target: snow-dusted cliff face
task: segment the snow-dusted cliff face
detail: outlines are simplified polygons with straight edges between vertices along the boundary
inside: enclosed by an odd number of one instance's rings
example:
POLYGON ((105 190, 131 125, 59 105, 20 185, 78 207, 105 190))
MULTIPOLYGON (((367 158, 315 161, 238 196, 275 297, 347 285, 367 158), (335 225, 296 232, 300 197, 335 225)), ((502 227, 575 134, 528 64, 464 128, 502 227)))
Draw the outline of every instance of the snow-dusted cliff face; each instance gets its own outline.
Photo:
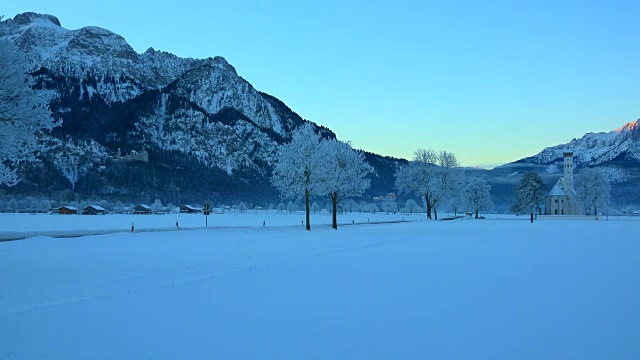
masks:
POLYGON ((520 160, 522 162, 540 164, 550 164, 562 161, 563 152, 573 152, 575 166, 593 166, 604 165, 614 161, 637 166, 640 165, 640 119, 634 122, 630 122, 619 128, 613 131, 605 133, 589 133, 580 138, 573 139, 569 143, 546 148, 536 155, 520 160))
POLYGON ((57 18, 51 15, 24 13, 3 22, 0 28, 0 38, 14 42, 27 54, 28 65, 44 86, 57 92, 56 100, 52 104, 53 113, 64 121, 59 135, 91 137, 114 153, 116 145, 127 146, 127 142, 134 146, 145 145, 194 155, 208 166, 217 167, 230 174, 241 168, 259 169, 259 164, 271 163, 276 145, 289 137, 290 131, 304 121, 282 103, 267 95, 259 92, 249 83, 238 75, 233 67, 222 57, 202 59, 183 58, 151 48, 141 54, 136 53, 123 37, 105 29, 91 26, 76 30, 64 29, 57 18))
POLYGON ((69 30, 62 27, 59 20, 55 16, 30 13, 25 13, 3 22, 2 37, 13 41, 26 52, 32 68, 46 67, 51 75, 83 79, 90 77, 96 80, 95 85, 83 85, 80 91, 87 91, 91 97, 98 96, 107 104, 127 101, 150 89, 161 89, 178 80, 181 95, 198 106, 208 114, 214 114, 226 107, 235 108, 254 121, 257 126, 271 129, 280 135, 286 136, 286 129, 300 125, 279 116, 269 102, 246 81, 237 75, 235 69, 222 58, 218 57, 201 60, 188 58, 184 59, 165 52, 156 51, 152 48, 141 54, 137 54, 122 37, 108 30, 96 27, 86 27, 76 30, 69 30))
MULTIPOLYGON (((135 52, 123 37, 108 30, 91 26, 76 30, 65 29, 55 16, 32 13, 25 13, 0 22, 0 41, 9 40, 25 52, 27 61, 25 66, 36 80, 37 88, 53 91, 55 95, 50 105, 54 117, 62 120, 62 126, 54 130, 55 143, 72 144, 75 157, 65 156, 62 146, 53 147, 42 166, 52 166, 79 191, 100 194, 156 193, 163 197, 167 192, 202 196, 213 192, 244 192, 247 200, 253 192, 265 196, 276 196, 268 177, 278 144, 288 140, 293 129, 306 122, 277 98, 258 91, 248 82, 222 57, 202 59, 183 58, 151 48, 140 54, 135 52), (125 153, 145 147, 150 161, 144 165, 136 164, 108 163, 119 148, 125 153), (84 156, 83 152, 96 154, 96 156, 84 156), (81 168, 76 177, 75 167, 81 168)), ((372 180, 372 192, 387 193, 394 185, 382 175, 372 180)), ((23 184, 55 189, 41 177, 24 174, 23 184)), ((387 159, 371 154, 372 158, 382 164, 397 164, 397 159, 387 159)), ((329 129, 317 127, 324 137, 336 137, 329 129)))

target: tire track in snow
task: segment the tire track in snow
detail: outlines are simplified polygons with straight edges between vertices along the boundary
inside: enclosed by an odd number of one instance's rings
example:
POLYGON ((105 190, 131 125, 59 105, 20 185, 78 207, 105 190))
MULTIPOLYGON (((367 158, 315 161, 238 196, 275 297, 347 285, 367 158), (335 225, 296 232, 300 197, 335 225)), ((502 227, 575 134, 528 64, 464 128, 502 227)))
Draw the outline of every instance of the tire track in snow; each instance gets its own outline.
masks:
MULTIPOLYGON (((92 287, 109 285, 148 277, 168 274, 169 275, 192 270, 196 270, 226 263, 247 260, 269 256, 278 256, 290 253, 298 253, 301 251, 311 251, 328 248, 345 246, 345 244, 355 244, 370 240, 361 240, 347 243, 343 243, 298 249, 297 248, 266 252, 253 255, 243 255, 234 257, 231 259, 220 260, 201 264, 191 264, 171 269, 167 269, 124 276, 97 280, 76 284, 61 286, 41 288, 25 291, 10 293, 0 293, 0 300, 12 297, 29 296, 52 293, 61 291, 80 290, 92 287)), ((256 239, 233 242, 227 242, 223 246, 236 245, 244 245, 261 241, 256 239)), ((156 253, 164 253, 164 250, 155 250, 127 253, 125 255, 156 253)))
MULTIPOLYGON (((367 239, 344 243, 340 243, 303 249, 289 249, 281 252, 266 254, 271 256, 291 252, 305 252, 306 254, 264 263, 237 267, 230 270, 217 272, 178 280, 165 281, 151 285, 135 287, 96 293, 87 295, 66 297, 59 300, 44 302, 23 306, 19 308, 9 309, 3 306, 0 315, 18 314, 71 304, 124 295, 155 291, 165 288, 190 285, 223 277, 301 261, 318 257, 373 248, 390 244, 412 241, 424 241, 414 236, 404 236, 400 235, 391 240, 384 240, 372 241, 367 239)), ((147 273, 112 279, 107 279, 89 283, 51 289, 43 289, 18 295, 19 296, 44 293, 51 291, 59 291, 78 290, 92 286, 103 286, 129 280, 138 280, 152 275, 154 273, 147 273)), ((203 268, 224 262, 214 262, 204 266, 200 265, 182 267, 178 272, 192 268, 203 268)), ((256 256, 239 256, 235 260, 246 261, 256 258, 256 256)), ((166 272, 162 272, 175 275, 176 271, 166 272)))

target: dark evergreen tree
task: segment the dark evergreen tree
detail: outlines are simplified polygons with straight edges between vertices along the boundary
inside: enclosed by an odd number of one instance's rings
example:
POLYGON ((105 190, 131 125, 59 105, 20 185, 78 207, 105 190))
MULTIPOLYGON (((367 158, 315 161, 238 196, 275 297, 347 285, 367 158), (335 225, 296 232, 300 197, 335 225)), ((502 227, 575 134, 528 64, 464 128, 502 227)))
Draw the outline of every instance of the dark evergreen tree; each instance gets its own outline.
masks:
POLYGON ((534 213, 540 209, 540 205, 544 200, 545 186, 540 176, 534 172, 529 172, 524 175, 515 188, 515 192, 516 204, 512 207, 512 211, 517 214, 524 214, 529 213, 531 217, 531 222, 533 222, 534 213))

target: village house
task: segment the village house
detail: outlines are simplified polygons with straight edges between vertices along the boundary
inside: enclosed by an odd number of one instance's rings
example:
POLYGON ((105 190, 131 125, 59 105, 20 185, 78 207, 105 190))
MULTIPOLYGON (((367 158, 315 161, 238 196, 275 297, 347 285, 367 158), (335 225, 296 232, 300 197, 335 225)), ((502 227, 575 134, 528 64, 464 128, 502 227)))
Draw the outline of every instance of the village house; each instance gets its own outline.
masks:
POLYGON ((189 205, 181 205, 180 208, 180 213, 199 213, 203 212, 203 208, 201 207, 197 207, 189 205))
POLYGON ((106 210, 100 206, 94 205, 90 205, 84 208, 82 213, 85 215, 104 215, 106 210))
POLYGON ((61 207, 53 209, 56 212, 54 213, 66 215, 71 214, 78 214, 78 210, 76 207, 66 206, 61 206, 61 207))
POLYGON ((141 204, 135 205, 133 213, 136 214, 152 214, 153 212, 151 207, 147 205, 141 204))

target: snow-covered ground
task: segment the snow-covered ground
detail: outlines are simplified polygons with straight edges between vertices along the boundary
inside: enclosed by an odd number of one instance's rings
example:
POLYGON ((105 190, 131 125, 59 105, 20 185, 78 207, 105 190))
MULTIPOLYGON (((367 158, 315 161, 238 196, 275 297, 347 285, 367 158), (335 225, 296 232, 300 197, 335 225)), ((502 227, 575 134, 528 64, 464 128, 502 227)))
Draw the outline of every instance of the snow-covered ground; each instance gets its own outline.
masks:
POLYGON ((206 229, 203 215, 95 216, 0 215, 0 233, 103 231, 123 231, 114 233, 70 238, 33 237, 18 241, 0 242, 0 358, 107 359, 149 358, 286 359, 640 359, 640 218, 612 218, 608 221, 540 221, 530 224, 525 217, 502 219, 376 223, 402 219, 402 215, 342 215, 343 223, 357 223, 330 230, 328 214, 311 216, 315 225, 309 233, 301 227, 302 214, 244 214, 211 215, 206 229), (136 232, 130 233, 131 221, 136 223, 136 232), (174 229, 177 216, 181 229, 174 229))

